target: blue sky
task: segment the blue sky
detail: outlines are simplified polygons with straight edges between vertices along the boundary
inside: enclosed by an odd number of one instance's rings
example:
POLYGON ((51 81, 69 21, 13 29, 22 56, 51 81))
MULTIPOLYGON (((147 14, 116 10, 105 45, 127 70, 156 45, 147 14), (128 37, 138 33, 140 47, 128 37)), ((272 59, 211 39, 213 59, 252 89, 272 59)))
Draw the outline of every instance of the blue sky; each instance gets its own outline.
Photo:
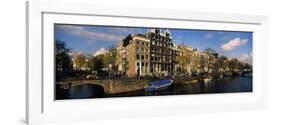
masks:
MULTIPOLYGON (((240 60, 246 62, 251 63, 252 57, 252 32, 244 32, 234 31, 236 32, 228 31, 220 31, 202 30, 180 29, 169 29, 172 35, 172 39, 175 44, 180 45, 187 45, 198 49, 202 51, 207 48, 212 48, 221 55, 238 58, 240 60)), ((55 24, 55 40, 60 40, 66 43, 67 47, 71 48, 75 52, 79 52, 91 55, 95 53, 103 48, 106 49, 111 46, 117 46, 120 40, 125 37, 129 34, 135 34, 137 33, 144 34, 151 30, 148 28, 122 27, 99 26, 81 25, 67 25, 55 24)))

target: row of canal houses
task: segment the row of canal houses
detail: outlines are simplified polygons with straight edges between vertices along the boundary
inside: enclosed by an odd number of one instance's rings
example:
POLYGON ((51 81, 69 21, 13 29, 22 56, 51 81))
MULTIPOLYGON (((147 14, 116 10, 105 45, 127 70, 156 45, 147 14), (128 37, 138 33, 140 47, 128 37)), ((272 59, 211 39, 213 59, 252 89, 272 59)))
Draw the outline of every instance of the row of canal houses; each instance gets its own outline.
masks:
POLYGON ((218 55, 213 53, 200 52, 199 50, 185 45, 175 45, 172 40, 172 36, 169 30, 162 31, 159 29, 152 29, 151 31, 145 34, 129 34, 127 37, 120 41, 120 43, 117 48, 117 52, 119 56, 117 63, 118 70, 118 74, 125 75, 129 77, 144 76, 172 76, 178 73, 182 73, 187 74, 205 72, 212 72, 210 66, 214 64, 218 55), (206 63, 203 65, 201 64, 206 63))
MULTIPOLYGON (((146 76, 157 76, 155 77, 172 76, 182 74, 186 75, 202 73, 203 72, 207 72, 211 73, 215 64, 218 54, 214 53, 202 52, 197 49, 190 46, 184 45, 177 45, 173 42, 171 33, 167 30, 162 31, 156 28, 144 34, 130 34, 119 42, 119 45, 115 48, 117 54, 114 63, 109 65, 104 68, 105 71, 109 71, 115 75, 131 77, 146 76), (116 67, 118 68, 111 68, 116 67)), ((78 67, 74 60, 79 53, 72 55, 72 62, 74 70, 92 70, 86 65, 78 67)), ((100 49, 103 51, 99 51, 99 54, 111 54, 104 49, 100 49)), ((89 58, 85 57, 85 61, 87 63, 89 58)), ((229 68, 223 69, 222 68, 219 70, 229 70, 229 68)), ((96 57, 97 55, 91 55, 96 57)))

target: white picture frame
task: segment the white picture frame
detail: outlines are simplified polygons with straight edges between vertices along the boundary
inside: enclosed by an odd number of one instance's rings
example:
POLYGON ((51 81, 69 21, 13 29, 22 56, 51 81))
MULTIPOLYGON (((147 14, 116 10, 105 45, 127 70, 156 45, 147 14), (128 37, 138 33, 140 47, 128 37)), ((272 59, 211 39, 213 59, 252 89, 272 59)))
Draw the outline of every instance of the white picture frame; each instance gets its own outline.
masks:
POLYGON ((35 124, 53 122, 59 122, 88 120, 111 119, 141 117, 161 116, 200 113, 228 111, 250 110, 255 109, 263 109, 267 107, 267 34, 267 16, 246 15, 217 13, 199 12, 190 12, 175 10, 162 10, 156 9, 119 7, 81 4, 58 3, 44 2, 31 2, 26 4, 27 15, 26 20, 27 67, 26 96, 27 98, 26 103, 26 120, 28 124, 35 124), (166 96, 118 98, 93 99, 58 101, 54 101, 53 78, 53 42, 53 23, 88 24, 113 25, 124 26, 142 26, 176 28, 187 27, 193 29, 230 30, 237 31, 253 31, 253 92, 247 93, 209 94, 166 96))

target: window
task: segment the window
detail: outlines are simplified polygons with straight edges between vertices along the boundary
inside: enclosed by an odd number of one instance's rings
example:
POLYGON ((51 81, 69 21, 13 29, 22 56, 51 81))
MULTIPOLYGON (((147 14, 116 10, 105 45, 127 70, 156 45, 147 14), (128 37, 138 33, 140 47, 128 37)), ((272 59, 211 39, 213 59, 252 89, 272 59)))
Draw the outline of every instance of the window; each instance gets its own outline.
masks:
POLYGON ((140 58, 139 54, 137 54, 136 59, 139 59, 140 58))
POLYGON ((141 59, 143 60, 144 59, 144 55, 141 55, 141 59))

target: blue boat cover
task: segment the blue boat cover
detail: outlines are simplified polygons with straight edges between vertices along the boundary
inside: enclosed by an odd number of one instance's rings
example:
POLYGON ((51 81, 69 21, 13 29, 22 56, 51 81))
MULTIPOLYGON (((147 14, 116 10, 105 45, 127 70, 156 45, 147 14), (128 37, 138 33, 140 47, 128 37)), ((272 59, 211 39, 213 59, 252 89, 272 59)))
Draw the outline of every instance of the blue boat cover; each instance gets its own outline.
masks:
POLYGON ((166 79, 157 81, 151 83, 151 85, 156 86, 160 86, 168 84, 170 84, 172 81, 168 79, 166 79))

